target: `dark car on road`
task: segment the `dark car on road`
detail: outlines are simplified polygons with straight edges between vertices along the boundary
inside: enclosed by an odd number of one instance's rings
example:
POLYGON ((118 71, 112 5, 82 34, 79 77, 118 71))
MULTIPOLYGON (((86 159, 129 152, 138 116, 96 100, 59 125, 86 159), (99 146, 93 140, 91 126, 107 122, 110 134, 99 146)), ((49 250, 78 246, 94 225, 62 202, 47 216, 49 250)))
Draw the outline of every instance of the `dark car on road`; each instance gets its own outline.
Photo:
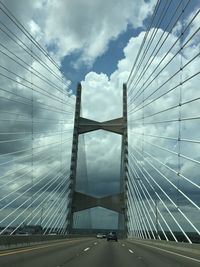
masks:
POLYGON ((118 241, 117 234, 116 232, 111 232, 107 234, 107 241, 113 240, 117 242, 118 241))

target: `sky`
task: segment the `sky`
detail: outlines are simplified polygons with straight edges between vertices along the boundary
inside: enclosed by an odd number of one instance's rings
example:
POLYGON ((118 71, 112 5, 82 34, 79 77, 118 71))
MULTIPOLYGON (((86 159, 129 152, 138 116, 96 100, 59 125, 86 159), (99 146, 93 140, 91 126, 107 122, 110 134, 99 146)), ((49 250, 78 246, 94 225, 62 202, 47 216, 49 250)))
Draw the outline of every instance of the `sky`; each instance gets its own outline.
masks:
MULTIPOLYGON (((83 90, 82 101, 82 116, 92 119, 102 121, 122 117, 122 86, 127 80, 138 52, 155 6, 156 1, 132 0, 117 1, 113 0, 105 1, 78 0, 74 1, 68 0, 20 0, 16 1, 4 0, 3 2, 9 9, 22 23, 34 37, 48 52, 55 60, 64 76, 64 83, 66 87, 66 91, 70 93, 72 99, 75 94, 77 82, 81 82, 83 90), (66 86, 69 81, 70 85, 66 86)), ((121 140, 119 136, 101 131, 90 133, 85 135, 86 160, 89 183, 88 192, 99 197, 119 192, 120 158, 121 140)), ((91 212, 95 228, 101 227, 103 223, 105 228, 117 227, 117 214, 100 209, 91 212)), ((177 103, 179 95, 175 93, 145 110, 147 115, 160 109, 177 103)), ((153 68, 174 41, 180 32, 180 23, 178 23, 154 61, 153 68)), ((177 136, 177 127, 169 125, 165 127, 150 127, 145 130, 152 134, 162 135, 163 131, 169 136, 177 136)), ((153 150, 147 145, 147 151, 167 164, 177 166, 173 158, 163 152, 153 150)), ((180 58, 177 57, 175 63, 169 66, 162 75, 161 79, 157 79, 148 92, 160 84, 162 79, 169 77, 180 63, 180 58)), ((192 123, 181 130, 186 138, 198 139, 198 126, 192 123)), ((184 50, 183 60, 189 60, 199 48, 198 39, 194 38, 192 44, 184 50)), ((183 161, 181 167, 187 175, 189 172, 192 179, 197 180, 198 167, 183 161), (196 171, 190 172, 191 168, 196 171)), ((193 13, 198 7, 194 1, 188 7, 185 13, 184 21, 186 25, 193 13)), ((195 149, 195 160, 199 154, 193 146, 182 146, 182 152, 191 157, 194 149, 195 149)), ((169 21, 165 20, 159 27, 157 35, 153 44, 155 45, 169 21)), ((186 100, 199 95, 195 90, 188 91, 184 96, 186 100)), ((176 151, 178 145, 174 143, 158 143, 168 148, 176 151)), ((193 72, 198 65, 197 61, 186 70, 183 76, 193 72)), ((46 129, 52 130, 52 124, 47 122, 40 127, 40 131, 46 129)), ((191 32, 198 27, 199 15, 191 27, 191 32)), ((175 54, 180 45, 180 42, 170 53, 169 58, 175 54)), ((143 99, 139 98, 135 104, 129 103, 130 111, 143 99)), ((133 145, 140 146, 140 140, 136 138, 132 140, 133 145)), ((193 115, 198 115, 197 108, 198 101, 196 106, 192 106, 193 115)), ((31 144, 22 142, 18 148, 25 148, 31 144)), ((34 111, 37 118, 37 105, 38 101, 36 96, 34 111)), ((42 74, 44 70, 36 63, 32 62, 42 74)), ((169 12, 173 11, 176 4, 172 1, 169 12)), ((25 107, 21 112, 31 115, 31 110, 27 111, 25 107)), ((39 111, 40 115, 45 113, 45 117, 52 118, 50 114, 39 111)), ((183 107, 182 112, 187 115, 190 111, 183 107)), ((130 119, 138 118, 141 114, 135 116, 131 113, 130 119)), ((165 113, 160 119, 173 115, 165 113)), ((141 126, 134 125, 136 130, 141 131, 141 126)), ((72 131, 72 117, 69 116, 70 126, 72 131)), ((197 78, 191 86, 198 84, 197 78)), ((70 152, 68 155, 68 163, 70 163, 70 152)), ((68 129, 69 125, 61 126, 68 129)), ((45 168, 42 163, 39 168, 45 168)), ((160 1, 164 5, 166 1, 160 1)), ((150 73, 152 66, 146 75, 150 73)), ((13 112, 17 108, 13 106, 13 112)), ((7 42, 6 37, 3 43, 7 42)), ((177 81, 173 80, 172 85, 177 81)), ((185 33, 184 38, 188 38, 185 33)), ((55 119, 59 119, 55 114, 55 119)), ((147 140, 152 142, 152 138, 147 140)), ((151 174, 155 171, 151 169, 151 174)), ((174 190, 171 195, 175 195, 174 190)), ((166 172, 165 174, 172 175, 166 172)))
MULTIPOLYGON (((83 89, 83 101, 82 110, 83 116, 101 121, 117 117, 121 117, 121 96, 122 84, 131 68, 127 65, 127 71, 120 86, 115 88, 110 83, 110 77, 118 68, 119 60, 124 57, 123 49, 125 48, 131 37, 136 36, 144 26, 143 22, 146 20, 152 11, 154 1, 150 3, 141 1, 128 1, 122 2, 110 1, 106 2, 98 1, 25 1, 21 0, 17 2, 9 1, 3 1, 7 7, 30 32, 34 37, 52 56, 56 60, 66 79, 71 81, 70 89, 72 95, 75 94, 77 82, 81 81, 83 89), (102 114, 102 105, 107 106, 102 114), (108 94, 103 101, 102 96, 108 94)), ((88 175, 91 181, 90 190, 94 195, 102 196, 117 192, 119 188, 118 182, 120 166, 119 162, 120 158, 120 137, 110 134, 100 132, 96 134, 89 134, 85 137, 88 171, 88 175), (106 153, 109 146, 111 146, 110 152, 106 153), (113 158, 112 162, 109 158, 113 158), (99 181, 99 184, 94 181, 99 181)), ((47 122, 43 129, 52 129, 52 125, 47 122)), ((18 145, 18 150, 21 145, 23 148, 28 145, 23 143, 18 145)), ((37 107, 35 104, 34 110, 36 118, 37 107)), ((115 215, 115 227, 116 225, 116 213, 115 215)), ((52 114, 47 114, 48 118, 52 114)))

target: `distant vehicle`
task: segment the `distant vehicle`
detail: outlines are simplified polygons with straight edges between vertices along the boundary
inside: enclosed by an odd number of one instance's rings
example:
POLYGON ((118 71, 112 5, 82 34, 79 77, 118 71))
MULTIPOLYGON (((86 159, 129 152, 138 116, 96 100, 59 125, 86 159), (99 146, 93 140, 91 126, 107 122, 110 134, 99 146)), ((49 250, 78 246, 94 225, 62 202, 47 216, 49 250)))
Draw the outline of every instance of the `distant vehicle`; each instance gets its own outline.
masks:
POLYGON ((14 235, 21 235, 25 236, 32 235, 30 233, 26 232, 18 232, 14 235))
POLYGON ((107 238, 107 236, 108 235, 104 234, 103 233, 102 238, 107 238))
POLYGON ((99 233, 98 233, 96 237, 99 239, 102 239, 103 237, 103 235, 99 233))
POLYGON ((117 242, 118 241, 117 234, 116 232, 111 232, 107 234, 107 241, 114 240, 117 242))

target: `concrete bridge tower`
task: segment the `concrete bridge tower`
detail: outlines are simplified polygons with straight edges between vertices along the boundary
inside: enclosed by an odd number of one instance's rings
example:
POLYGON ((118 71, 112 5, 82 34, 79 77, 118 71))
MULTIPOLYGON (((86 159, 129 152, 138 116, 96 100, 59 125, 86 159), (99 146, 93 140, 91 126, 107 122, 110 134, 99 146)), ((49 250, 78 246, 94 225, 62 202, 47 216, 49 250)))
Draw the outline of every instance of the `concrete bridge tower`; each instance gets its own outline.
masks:
POLYGON ((85 118, 81 117, 81 94, 82 88, 80 82, 77 87, 77 93, 75 110, 74 127, 72 149, 71 161, 70 176, 71 183, 70 183, 69 206, 67 233, 73 233, 74 231, 73 227, 74 213, 80 211, 100 206, 101 207, 117 212, 118 212, 119 216, 118 225, 118 230, 125 235, 127 234, 127 221, 126 190, 127 175, 128 147, 127 122, 127 91, 126 84, 123 85, 123 113, 122 117, 107 121, 99 122, 85 118), (99 198, 78 192, 76 189, 76 184, 77 162, 78 154, 79 136, 86 133, 93 131, 99 130, 103 130, 118 134, 122 136, 121 153, 121 163, 120 186, 120 192, 117 194, 99 198))

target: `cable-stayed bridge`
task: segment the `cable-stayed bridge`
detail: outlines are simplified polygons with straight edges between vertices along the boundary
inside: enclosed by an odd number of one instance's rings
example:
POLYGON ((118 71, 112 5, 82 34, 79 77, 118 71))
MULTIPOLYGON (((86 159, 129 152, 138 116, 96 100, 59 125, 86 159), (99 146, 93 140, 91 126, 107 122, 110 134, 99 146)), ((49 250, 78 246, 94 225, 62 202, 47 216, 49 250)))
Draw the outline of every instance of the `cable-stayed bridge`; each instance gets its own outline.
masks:
MULTIPOLYGON (((103 264, 99 258, 108 257, 109 266, 130 266, 130 262, 134 261, 133 266, 157 266, 164 263, 163 256, 171 266, 196 266, 200 265, 199 246, 194 244, 200 242, 200 182, 199 121, 200 117, 199 106, 200 96, 199 91, 200 71, 199 22, 200 18, 199 5, 193 7, 192 1, 158 1, 141 40, 139 49, 134 56, 130 70, 119 78, 117 90, 121 113, 119 117, 97 120, 84 117, 84 104, 81 99, 84 90, 79 82, 76 94, 70 90, 70 83, 53 57, 43 46, 11 12, 6 5, 0 2, 0 119, 1 123, 0 138, 0 244, 4 250, 7 244, 13 245, 45 241, 50 243, 40 246, 42 260, 44 260, 43 250, 48 252, 49 260, 38 263, 32 255, 40 249, 36 246, 26 252, 31 255, 30 266, 78 266, 78 264, 103 264), (94 138, 94 147, 99 136, 89 133, 98 130, 109 132, 114 138, 107 148, 102 141, 96 149, 95 159, 88 155, 92 148, 86 140, 94 138), (126 238, 116 244, 93 240, 93 235, 106 232, 115 230, 121 238, 126 238), (110 158, 110 162, 104 161, 104 157, 111 151, 114 145, 118 147, 117 164, 115 158, 110 158), (99 156, 98 167, 92 173, 92 164, 99 156), (55 247, 60 249, 58 259, 53 257, 55 247), (101 170, 105 167, 111 173, 104 177, 101 170), (91 249, 90 259, 83 255, 91 249), (56 243, 49 240, 66 238, 56 243), (118 135, 118 145, 116 145, 114 135, 118 135), (105 188, 98 191, 102 181, 105 188), (115 260, 110 259, 111 250, 115 260), (84 234, 87 238, 79 238, 84 234), (67 248, 70 252, 65 255, 67 248)), ((5 266, 22 266, 18 258, 24 251, 19 249, 14 251, 0 252, 0 261, 5 266)), ((102 106, 102 115, 107 107, 102 106)), ((94 110, 96 105, 95 98, 93 102, 94 110)))

